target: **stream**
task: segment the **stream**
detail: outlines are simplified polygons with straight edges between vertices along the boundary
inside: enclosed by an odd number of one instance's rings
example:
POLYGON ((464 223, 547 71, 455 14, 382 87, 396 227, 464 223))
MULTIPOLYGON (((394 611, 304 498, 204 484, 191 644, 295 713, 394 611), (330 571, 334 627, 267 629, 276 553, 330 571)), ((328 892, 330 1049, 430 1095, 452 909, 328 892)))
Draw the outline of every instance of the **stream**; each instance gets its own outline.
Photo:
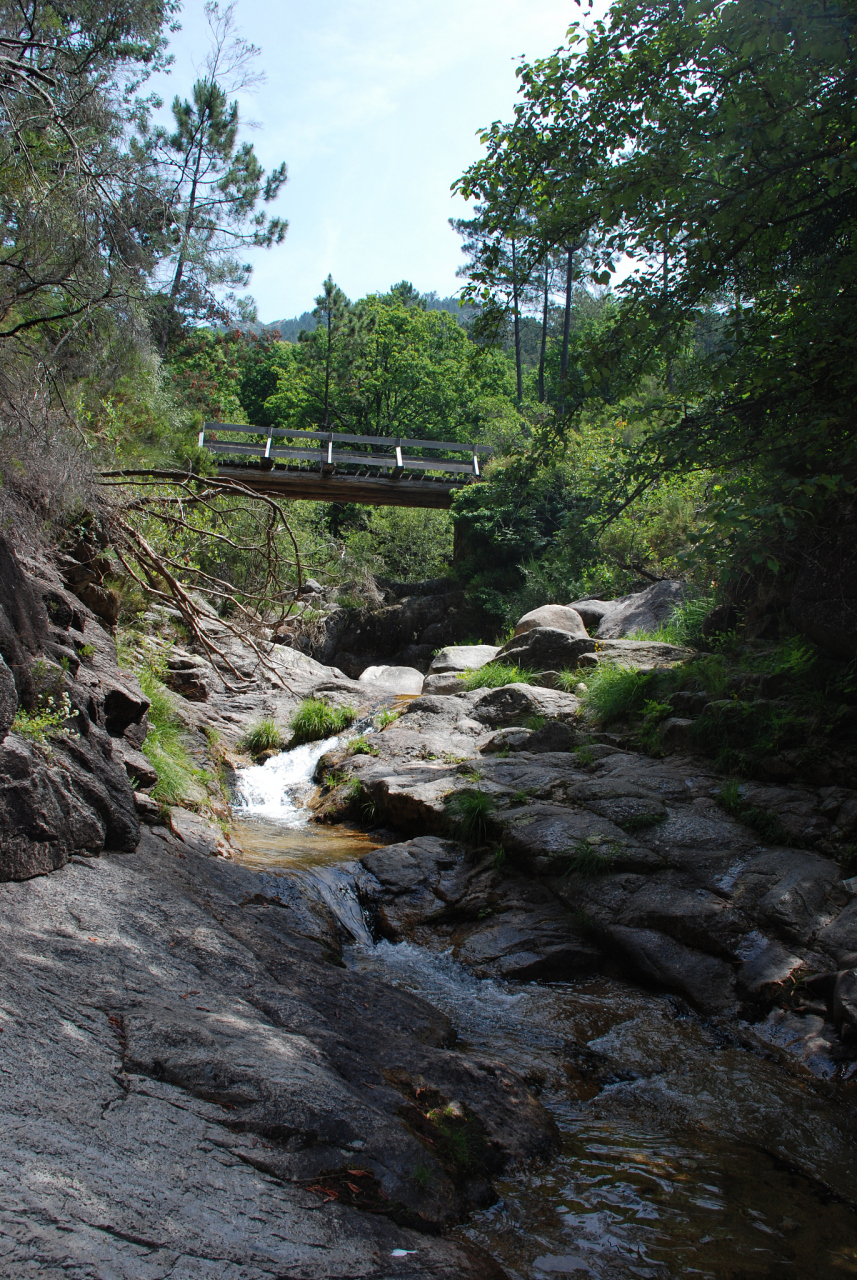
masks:
POLYGON ((285 752, 239 774, 234 804, 235 836, 243 850, 240 861, 258 871, 308 880, 334 910, 353 942, 344 949, 347 965, 422 996, 452 1018, 462 1050, 502 1060, 526 1078, 560 1125, 562 1152, 550 1165, 535 1164, 495 1183, 499 1200, 475 1214, 457 1232, 490 1252, 513 1280, 546 1280, 563 1276, 601 1280, 667 1280, 688 1276, 719 1280, 790 1276, 804 1280, 857 1275, 857 1139, 851 1103, 839 1091, 744 1048, 729 1028, 710 1026, 677 1001, 604 976, 545 986, 478 979, 446 953, 411 944, 374 943, 356 899, 351 863, 378 844, 363 832, 312 824, 307 806, 318 758, 344 741, 338 737, 285 752))

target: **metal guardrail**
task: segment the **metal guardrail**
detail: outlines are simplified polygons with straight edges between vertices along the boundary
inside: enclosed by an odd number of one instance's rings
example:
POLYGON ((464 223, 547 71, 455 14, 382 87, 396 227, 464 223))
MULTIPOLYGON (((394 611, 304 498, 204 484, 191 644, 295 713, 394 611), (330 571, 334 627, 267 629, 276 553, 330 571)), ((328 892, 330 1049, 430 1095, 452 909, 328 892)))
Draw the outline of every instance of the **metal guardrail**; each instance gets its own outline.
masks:
POLYGON ((451 442, 359 435, 318 431, 302 431, 271 427, 267 429, 248 425, 205 421, 198 437, 199 446, 214 454, 234 454, 258 458, 262 469, 272 469, 277 458, 317 462, 323 474, 332 474, 340 463, 388 470, 394 478, 400 478, 406 470, 444 473, 482 479, 478 455, 493 455, 491 446, 451 442), (471 461, 467 463, 407 456, 405 451, 410 449, 470 454, 471 461), (259 444, 245 444, 206 438, 208 432, 223 432, 255 435, 264 438, 259 444), (340 444, 345 443, 385 447, 389 453, 367 453, 339 448, 340 444), (276 440, 286 438, 292 440, 311 440, 320 442, 313 448, 299 448, 275 445, 276 440))

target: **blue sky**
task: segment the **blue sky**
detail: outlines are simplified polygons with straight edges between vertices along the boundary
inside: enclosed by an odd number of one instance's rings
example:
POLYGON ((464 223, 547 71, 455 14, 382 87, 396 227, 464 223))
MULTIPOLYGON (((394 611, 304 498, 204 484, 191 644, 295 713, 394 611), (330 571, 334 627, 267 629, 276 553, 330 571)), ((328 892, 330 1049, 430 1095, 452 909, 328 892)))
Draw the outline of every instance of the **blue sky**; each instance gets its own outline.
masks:
MULTIPOLYGON (((498 118, 511 118, 516 94, 515 66, 519 56, 540 57, 563 43, 567 27, 582 14, 572 0, 299 0, 239 0, 235 14, 242 34, 261 48, 267 82, 242 102, 243 115, 259 124, 249 135, 266 169, 286 159, 291 177, 272 209, 291 222, 284 245, 255 255, 251 288, 263 322, 292 316, 310 308, 328 271, 352 299, 408 278, 420 289, 452 294, 461 286, 454 273, 462 261, 458 238, 446 222, 467 209, 449 193, 450 184, 480 152, 476 131, 498 118)), ((168 103, 176 92, 186 95, 206 51, 208 30, 201 0, 187 0, 181 16, 182 30, 173 37, 174 69, 153 85, 168 103)))

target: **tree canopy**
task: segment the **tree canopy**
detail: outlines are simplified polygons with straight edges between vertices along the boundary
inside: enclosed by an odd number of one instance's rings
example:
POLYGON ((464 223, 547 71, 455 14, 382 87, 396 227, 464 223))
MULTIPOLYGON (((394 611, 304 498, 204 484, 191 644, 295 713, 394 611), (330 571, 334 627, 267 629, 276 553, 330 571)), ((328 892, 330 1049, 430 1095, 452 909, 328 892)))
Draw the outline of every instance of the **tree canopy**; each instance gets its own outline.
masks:
POLYGON ((373 295, 352 304, 330 281, 330 303, 319 307, 323 322, 287 351, 276 392, 267 400, 266 409, 279 425, 317 429, 327 423, 330 429, 361 434, 464 441, 483 438, 487 424, 508 412, 510 391, 514 393, 514 376, 506 358, 498 350, 481 350, 448 312, 428 309, 401 284, 385 295, 373 295))
POLYGON ((457 186, 483 206, 484 235, 471 272, 472 291, 497 297, 507 286, 496 277, 497 237, 516 229, 521 276, 536 275, 550 248, 588 242, 588 278, 604 284, 624 254, 637 269, 617 290, 620 300, 611 323, 598 328, 579 360, 583 376, 568 390, 565 431, 590 398, 618 400, 655 380, 659 391, 645 402, 646 425, 625 472, 643 488, 674 469, 714 468, 722 475, 712 509, 715 528, 739 539, 769 517, 788 529, 808 510, 817 512, 831 493, 850 493, 857 474, 853 408, 857 371, 857 112, 857 15, 852 4, 822 0, 737 0, 680 4, 672 0, 618 0, 588 34, 573 26, 567 48, 519 68, 521 93, 514 120, 485 131, 486 156, 469 169, 457 186))

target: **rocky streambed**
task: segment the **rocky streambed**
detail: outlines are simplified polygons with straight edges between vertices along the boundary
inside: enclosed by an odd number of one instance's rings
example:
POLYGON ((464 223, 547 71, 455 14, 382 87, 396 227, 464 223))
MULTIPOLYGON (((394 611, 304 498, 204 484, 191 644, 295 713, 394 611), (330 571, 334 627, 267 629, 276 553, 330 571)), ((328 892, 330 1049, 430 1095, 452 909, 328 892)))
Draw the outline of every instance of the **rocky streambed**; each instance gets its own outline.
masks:
POLYGON ((845 789, 748 785, 744 807, 773 815, 789 843, 774 847, 723 807, 723 780, 707 761, 677 756, 657 760, 583 737, 576 696, 534 684, 410 697, 382 730, 372 712, 394 700, 377 675, 361 682, 282 645, 263 673, 227 634, 217 638, 233 665, 254 678, 238 695, 200 655, 170 651, 178 704, 199 759, 232 774, 233 823, 151 804, 139 775, 146 702, 95 619, 47 574, 29 576, 30 651, 68 655, 63 677, 82 731, 46 755, 11 731, 0 749, 0 808, 8 860, 0 900, 5 965, 0 1021, 5 1142, 0 1157, 0 1275, 138 1278, 398 1277, 734 1277, 857 1273, 853 968, 857 954, 857 901, 833 857, 856 797, 845 789), (306 695, 359 707, 363 732, 250 764, 232 749, 251 719, 286 716, 306 695), (38 613, 38 597, 53 602, 49 620, 38 613))
MULTIPOLYGON (((348 756, 348 744, 331 744, 319 767, 339 778, 349 764, 375 802, 375 816, 445 833, 382 844, 348 864, 339 844, 335 864, 311 877, 341 921, 346 965, 427 999, 449 1016, 467 1053, 489 1055, 517 1072, 557 1124, 558 1153, 494 1172, 492 1203, 474 1210, 458 1236, 487 1250, 513 1276, 749 1276, 851 1274, 857 1269, 853 1206, 857 1176, 852 1089, 853 1055, 821 1001, 806 992, 790 1001, 782 977, 772 973, 759 925, 795 940, 823 907, 825 928, 841 918, 848 893, 808 892, 820 869, 811 856, 788 850, 768 886, 765 918, 736 890, 745 918, 723 925, 746 955, 734 968, 697 949, 701 938, 699 881, 732 866, 759 878, 770 865, 750 833, 700 798, 715 776, 690 770, 688 761, 655 762, 607 748, 587 752, 584 766, 569 752, 517 751, 497 760, 495 719, 499 693, 413 700, 398 722, 372 737, 373 755, 348 756), (449 838, 442 822, 449 795, 477 784, 498 804, 489 822, 507 850, 505 859, 449 838), (575 846, 560 823, 589 823, 589 836, 612 837, 643 870, 600 869, 597 876, 567 866, 575 846), (645 845, 597 822, 621 819, 621 801, 664 807, 663 820, 636 828, 649 836, 645 845), (626 905, 645 885, 661 916, 640 920, 626 905), (559 784, 577 787, 577 806, 539 801, 540 792, 557 801, 559 784), (449 759, 468 735, 485 753, 455 763, 449 759), (623 923, 610 925, 619 898, 624 904, 623 923)), ((307 870, 292 871, 290 853, 270 849, 268 869, 307 884, 307 870)), ((503 696, 556 701, 553 710, 562 712, 561 696, 525 688, 503 696)), ((790 975, 802 962, 792 953, 790 975)))

